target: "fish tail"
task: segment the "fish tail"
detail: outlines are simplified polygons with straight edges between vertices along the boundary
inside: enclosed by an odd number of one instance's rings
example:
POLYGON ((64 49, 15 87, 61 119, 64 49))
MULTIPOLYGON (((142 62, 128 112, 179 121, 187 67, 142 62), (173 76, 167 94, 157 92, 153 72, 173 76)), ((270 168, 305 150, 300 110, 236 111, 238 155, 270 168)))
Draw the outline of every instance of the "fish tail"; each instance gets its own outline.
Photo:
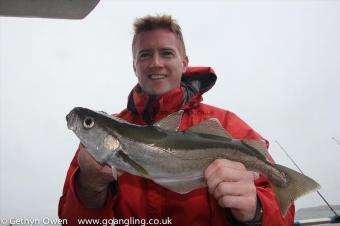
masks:
POLYGON ((286 167, 275 163, 274 167, 285 174, 287 182, 283 186, 279 186, 273 183, 269 182, 272 187, 276 197, 281 213, 285 216, 291 203, 295 200, 303 195, 318 189, 320 188, 320 185, 315 181, 309 177, 305 175, 286 167))

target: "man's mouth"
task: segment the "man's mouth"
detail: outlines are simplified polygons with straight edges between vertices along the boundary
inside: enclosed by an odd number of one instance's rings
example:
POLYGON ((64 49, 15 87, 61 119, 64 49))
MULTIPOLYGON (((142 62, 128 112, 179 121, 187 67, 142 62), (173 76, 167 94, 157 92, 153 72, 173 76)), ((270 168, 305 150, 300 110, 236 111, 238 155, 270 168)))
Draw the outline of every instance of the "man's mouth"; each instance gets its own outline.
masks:
POLYGON ((163 79, 167 77, 165 74, 149 74, 148 77, 149 79, 154 80, 158 80, 163 79))

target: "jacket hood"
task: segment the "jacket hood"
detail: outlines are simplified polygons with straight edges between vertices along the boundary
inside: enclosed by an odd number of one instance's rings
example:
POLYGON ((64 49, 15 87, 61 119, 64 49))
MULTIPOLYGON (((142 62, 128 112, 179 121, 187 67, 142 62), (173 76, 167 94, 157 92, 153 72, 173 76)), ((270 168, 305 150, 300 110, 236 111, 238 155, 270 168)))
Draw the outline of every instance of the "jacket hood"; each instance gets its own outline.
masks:
POLYGON ((217 79, 217 77, 215 73, 211 67, 188 67, 188 68, 184 74, 182 76, 182 80, 181 78, 182 83, 186 85, 191 87, 195 94, 199 93, 203 94, 204 93, 213 87, 217 79))
POLYGON ((186 109, 194 107, 203 100, 202 95, 214 86, 217 77, 212 68, 208 67, 188 67, 185 73, 183 73, 181 80, 181 86, 174 89, 160 96, 150 95, 142 92, 141 88, 138 83, 132 90, 128 98, 127 109, 133 113, 142 116, 143 120, 148 124, 150 124, 169 114, 182 109, 186 109))

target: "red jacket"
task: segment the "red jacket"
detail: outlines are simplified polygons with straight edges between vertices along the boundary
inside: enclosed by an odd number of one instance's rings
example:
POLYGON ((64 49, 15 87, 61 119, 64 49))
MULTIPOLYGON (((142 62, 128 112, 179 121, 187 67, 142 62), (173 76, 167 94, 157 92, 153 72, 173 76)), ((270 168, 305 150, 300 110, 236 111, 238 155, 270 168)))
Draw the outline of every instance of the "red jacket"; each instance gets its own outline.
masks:
MULTIPOLYGON (((113 196, 111 190, 108 195, 105 207, 101 209, 90 209, 85 207, 77 197, 74 179, 79 167, 77 161, 77 151, 68 171, 62 196, 59 203, 59 218, 68 220, 68 225, 78 225, 77 219, 109 219, 113 218, 120 219, 162 219, 171 218, 172 225, 185 226, 224 226, 229 225, 224 209, 220 207, 214 197, 210 195, 206 188, 197 189, 187 194, 181 195, 170 191, 154 183, 153 181, 126 173, 119 177, 117 195, 113 196)), ((216 80, 216 76, 211 68, 197 67, 189 68, 182 78, 182 86, 171 91, 160 97, 149 96, 141 92, 138 85, 130 92, 127 109, 116 116, 136 124, 150 124, 180 109, 185 110, 181 123, 180 130, 184 130, 206 119, 217 118, 232 137, 239 139, 264 139, 237 116, 231 112, 201 103, 203 94, 213 86, 216 80)), ((284 218, 280 214, 273 192, 265 177, 261 176, 256 182, 257 193, 262 205, 263 212, 262 225, 267 226, 292 225, 294 217, 294 206, 293 204, 284 218)))

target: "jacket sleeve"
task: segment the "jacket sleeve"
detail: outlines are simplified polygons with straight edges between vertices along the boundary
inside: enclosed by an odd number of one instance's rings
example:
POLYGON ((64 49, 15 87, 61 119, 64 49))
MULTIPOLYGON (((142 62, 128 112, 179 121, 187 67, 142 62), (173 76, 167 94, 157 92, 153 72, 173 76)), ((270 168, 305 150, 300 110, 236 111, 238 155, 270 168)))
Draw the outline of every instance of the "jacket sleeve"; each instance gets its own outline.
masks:
POLYGON ((294 204, 291 205, 285 216, 282 216, 276 201, 275 195, 272 190, 272 189, 269 185, 266 178, 262 176, 260 176, 260 177, 255 183, 257 191, 258 199, 259 197, 262 207, 262 226, 270 226, 274 225, 283 226, 289 226, 293 225, 294 221, 295 208, 294 204))
MULTIPOLYGON (((108 192, 106 203, 104 207, 99 209, 87 208, 79 199, 77 195, 77 187, 75 181, 76 176, 79 170, 79 167, 77 159, 79 147, 69 167, 64 185, 63 193, 59 201, 58 211, 58 215, 60 219, 65 219, 68 225, 80 225, 79 220, 90 219, 95 219, 100 221, 104 219, 109 219, 113 218, 113 200, 111 191, 108 192)), ((98 225, 101 223, 93 223, 98 225)))
MULTIPOLYGON (((255 185, 257 190, 257 194, 262 206, 262 226, 270 226, 274 225, 279 226, 287 226, 293 225, 294 219, 295 209, 294 202, 290 207, 287 213, 284 217, 282 216, 276 201, 276 198, 274 193, 268 182, 267 178, 261 175, 255 182, 255 185)), ((234 137, 238 139, 256 139, 261 140, 265 142, 268 149, 269 145, 269 142, 261 136, 254 130, 236 115, 234 113, 228 112, 225 119, 225 129, 234 137)), ((275 162, 270 155, 269 160, 275 162)))

